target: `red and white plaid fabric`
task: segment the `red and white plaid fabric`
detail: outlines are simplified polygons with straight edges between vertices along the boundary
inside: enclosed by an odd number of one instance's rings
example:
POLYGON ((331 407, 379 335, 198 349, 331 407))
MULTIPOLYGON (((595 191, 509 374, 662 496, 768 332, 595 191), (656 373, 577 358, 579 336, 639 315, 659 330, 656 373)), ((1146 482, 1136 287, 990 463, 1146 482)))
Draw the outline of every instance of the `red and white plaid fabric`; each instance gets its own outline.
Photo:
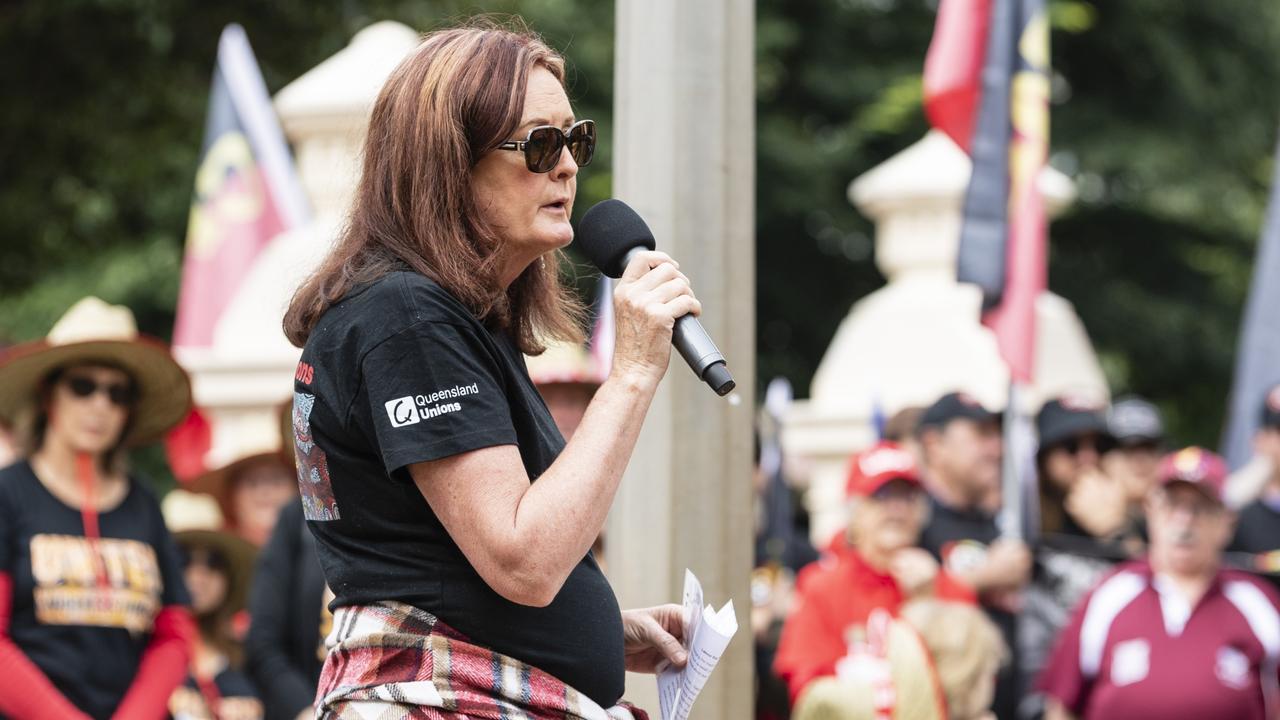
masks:
POLYGON ((465 637, 426 612, 403 603, 385 602, 368 605, 341 608, 334 614, 333 629, 327 641, 329 649, 318 686, 316 710, 322 720, 399 720, 407 717, 422 720, 649 720, 646 713, 624 703, 606 710, 581 693, 548 674, 515 659, 470 643, 465 637))

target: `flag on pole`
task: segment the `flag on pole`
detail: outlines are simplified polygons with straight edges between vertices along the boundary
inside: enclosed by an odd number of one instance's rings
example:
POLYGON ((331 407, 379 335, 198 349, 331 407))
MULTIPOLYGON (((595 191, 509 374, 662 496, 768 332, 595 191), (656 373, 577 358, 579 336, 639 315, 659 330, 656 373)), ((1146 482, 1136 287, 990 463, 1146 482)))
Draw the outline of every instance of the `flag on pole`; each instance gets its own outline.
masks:
POLYGON ((995 331, 1001 354, 1016 382, 1030 382, 1034 368, 1035 300, 1047 285, 1046 218, 1036 182, 1047 161, 1048 141, 1049 60, 1048 23, 1043 0, 943 0, 925 68, 925 107, 931 121, 969 151, 974 165, 965 201, 957 271, 959 281, 977 284, 983 292, 984 323, 995 331), (975 72, 977 57, 982 58, 980 72, 975 72))
POLYGON ((260 252, 275 236, 306 223, 308 208, 282 131, 275 115, 263 79, 243 29, 235 24, 225 27, 219 41, 204 138, 188 229, 173 343, 175 347, 210 347, 216 324, 260 252))
POLYGON ((1243 318, 1237 350, 1236 364, 1225 432, 1222 439, 1221 452, 1233 469, 1242 467, 1250 458, 1252 437, 1259 427, 1265 395, 1280 382, 1280 147, 1278 147, 1269 203, 1258 245, 1251 284, 1243 318))
POLYGON ((594 319, 592 333, 590 340, 590 351, 601 383, 607 377, 611 367, 615 341, 615 324, 612 297, 613 284, 612 279, 602 273, 599 282, 592 309, 594 319))

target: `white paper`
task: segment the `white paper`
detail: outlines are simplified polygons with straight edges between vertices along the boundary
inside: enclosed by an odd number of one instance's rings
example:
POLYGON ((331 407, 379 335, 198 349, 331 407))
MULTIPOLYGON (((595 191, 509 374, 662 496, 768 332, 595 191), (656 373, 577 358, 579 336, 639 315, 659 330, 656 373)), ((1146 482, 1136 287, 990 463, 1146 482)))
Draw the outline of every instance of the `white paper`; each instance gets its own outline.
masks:
POLYGON ((686 570, 683 601, 685 611, 684 646, 688 656, 686 667, 680 671, 668 666, 659 670, 657 679, 662 720, 687 720, 693 704, 718 662, 738 626, 732 600, 728 601, 717 613, 710 605, 703 606, 703 592, 700 583, 691 571, 686 570))

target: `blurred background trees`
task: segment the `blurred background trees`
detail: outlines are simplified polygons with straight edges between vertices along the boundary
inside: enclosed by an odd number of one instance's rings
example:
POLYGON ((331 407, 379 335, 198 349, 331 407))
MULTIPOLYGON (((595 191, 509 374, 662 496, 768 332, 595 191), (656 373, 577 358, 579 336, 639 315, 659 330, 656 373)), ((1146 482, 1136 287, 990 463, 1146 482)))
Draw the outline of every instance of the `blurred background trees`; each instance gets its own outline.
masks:
MULTIPOLYGON (((1050 287, 1077 304, 1115 391, 1148 394, 1166 409, 1176 441, 1216 445, 1228 393, 1237 327, 1266 200, 1280 109, 1280 6, 1265 1, 1133 0, 1123 2, 1053 1, 1053 164, 1077 180, 1081 200, 1051 227, 1050 287)), ((47 0, 0 5, 0 94, 5 100, 0 120, 0 343, 39 337, 73 300, 89 292, 134 307, 144 331, 166 338, 171 331, 186 226, 218 33, 230 21, 244 25, 272 93, 345 45, 357 30, 379 19, 394 19, 424 30, 476 12, 479 2, 366 0, 195 3, 172 0, 47 0)), ((802 396, 828 342, 851 303, 884 283, 874 265, 872 227, 845 199, 848 181, 918 139, 927 129, 920 107, 920 75, 936 6, 927 0, 757 0, 757 221, 759 378, 786 375, 802 396)), ((610 194, 613 8, 608 0, 497 0, 483 3, 485 11, 520 14, 571 60, 570 89, 580 114, 600 121, 605 142, 595 164, 581 176, 577 214, 610 194)))

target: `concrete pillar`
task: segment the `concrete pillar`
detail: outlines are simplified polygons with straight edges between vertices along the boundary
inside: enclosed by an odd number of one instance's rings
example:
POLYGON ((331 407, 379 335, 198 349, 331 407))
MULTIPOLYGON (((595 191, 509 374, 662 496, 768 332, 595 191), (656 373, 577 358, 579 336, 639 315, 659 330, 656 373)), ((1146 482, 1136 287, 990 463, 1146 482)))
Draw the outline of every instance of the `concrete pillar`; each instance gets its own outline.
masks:
MULTIPOLYGON (((702 322, 723 352, 739 386, 734 397, 719 398, 689 371, 677 354, 658 393, 613 508, 607 538, 610 579, 624 608, 680 601, 684 569, 689 568, 701 579, 708 602, 718 607, 732 597, 740 628, 712 679, 698 699, 694 717, 740 720, 753 714, 749 579, 752 560, 751 436, 754 378, 754 6, 751 0, 617 0, 614 127, 614 193, 641 213, 653 230, 660 250, 672 253, 691 280, 705 308, 702 322)), ((658 708, 652 676, 628 676, 628 697, 654 712, 658 708)))

